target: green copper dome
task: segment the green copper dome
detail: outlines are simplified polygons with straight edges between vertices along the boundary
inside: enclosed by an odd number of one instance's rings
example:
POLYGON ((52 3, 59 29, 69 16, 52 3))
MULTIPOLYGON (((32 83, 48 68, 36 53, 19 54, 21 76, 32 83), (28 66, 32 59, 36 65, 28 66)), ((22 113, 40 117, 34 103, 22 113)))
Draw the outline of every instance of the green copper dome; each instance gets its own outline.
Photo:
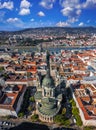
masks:
POLYGON ((51 98, 43 98, 41 101, 41 102, 43 106, 43 108, 50 109, 54 108, 56 105, 56 100, 55 100, 51 98))
POLYGON ((45 87, 51 88, 54 87, 54 81, 50 75, 49 71, 48 71, 42 82, 42 86, 45 87))
POLYGON ((55 113, 57 113, 59 109, 57 105, 56 100, 51 98, 43 98, 40 105, 38 107, 38 111, 44 115, 52 116, 57 114, 55 113))

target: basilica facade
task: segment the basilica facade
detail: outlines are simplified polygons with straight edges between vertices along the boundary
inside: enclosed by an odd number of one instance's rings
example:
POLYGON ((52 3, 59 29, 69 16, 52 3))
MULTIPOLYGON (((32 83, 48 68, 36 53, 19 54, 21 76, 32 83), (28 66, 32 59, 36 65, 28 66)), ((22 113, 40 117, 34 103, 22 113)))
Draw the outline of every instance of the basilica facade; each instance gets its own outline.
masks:
POLYGON ((49 71, 47 71, 47 73, 45 77, 43 79, 41 84, 41 88, 40 86, 39 89, 37 87, 37 91, 35 95, 36 107, 36 112, 39 116, 39 118, 41 121, 48 122, 53 122, 54 117, 57 115, 60 110, 61 107, 62 95, 58 88, 59 87, 56 87, 53 79, 50 75, 49 71))

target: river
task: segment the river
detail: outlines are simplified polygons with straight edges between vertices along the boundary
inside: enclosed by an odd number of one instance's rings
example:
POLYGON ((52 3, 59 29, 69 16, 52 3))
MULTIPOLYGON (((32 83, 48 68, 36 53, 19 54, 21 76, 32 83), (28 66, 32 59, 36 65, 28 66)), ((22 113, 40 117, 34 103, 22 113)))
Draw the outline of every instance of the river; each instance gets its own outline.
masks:
MULTIPOLYGON (((96 46, 84 46, 80 47, 54 47, 50 48, 52 47, 47 48, 43 48, 44 50, 48 50, 48 51, 52 52, 56 51, 54 52, 58 52, 62 50, 78 50, 76 51, 81 50, 91 50, 96 49, 96 46)), ((21 52, 25 52, 23 51, 27 52, 31 52, 39 50, 37 49, 39 48, 35 47, 34 48, 30 46, 31 47, 23 47, 25 48, 21 47, 23 48, 18 48, 18 51, 21 52)), ((17 49, 17 48, 13 48, 16 49, 17 49)))

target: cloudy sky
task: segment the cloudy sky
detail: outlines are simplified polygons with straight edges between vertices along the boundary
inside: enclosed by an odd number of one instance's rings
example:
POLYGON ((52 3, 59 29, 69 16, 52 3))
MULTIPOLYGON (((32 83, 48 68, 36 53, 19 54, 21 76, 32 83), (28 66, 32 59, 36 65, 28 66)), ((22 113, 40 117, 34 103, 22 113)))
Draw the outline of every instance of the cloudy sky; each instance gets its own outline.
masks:
POLYGON ((25 28, 45 27, 54 27, 52 26, 59 27, 72 27, 91 26, 95 26, 96 28, 96 0, 0 0, 0 30, 17 30, 25 28))

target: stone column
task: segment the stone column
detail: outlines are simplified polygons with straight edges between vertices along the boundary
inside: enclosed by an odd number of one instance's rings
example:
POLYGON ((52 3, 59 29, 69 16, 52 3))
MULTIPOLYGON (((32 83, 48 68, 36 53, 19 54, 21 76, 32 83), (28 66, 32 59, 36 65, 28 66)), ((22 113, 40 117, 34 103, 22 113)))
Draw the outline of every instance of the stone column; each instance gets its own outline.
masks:
POLYGON ((43 98, 45 94, 44 89, 43 87, 42 92, 42 93, 43 98))

